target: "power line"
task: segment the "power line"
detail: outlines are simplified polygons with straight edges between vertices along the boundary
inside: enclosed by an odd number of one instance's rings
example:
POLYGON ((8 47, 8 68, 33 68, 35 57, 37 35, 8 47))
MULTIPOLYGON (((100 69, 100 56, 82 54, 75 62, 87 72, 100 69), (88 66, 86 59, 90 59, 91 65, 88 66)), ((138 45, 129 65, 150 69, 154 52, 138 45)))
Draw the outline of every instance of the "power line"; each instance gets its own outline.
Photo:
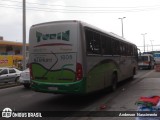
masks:
MULTIPOLYGON (((43 5, 47 6, 51 6, 64 7, 68 7, 81 8, 97 8, 101 9, 104 8, 109 9, 114 8, 112 9, 119 8, 123 9, 122 8, 124 9, 129 9, 127 8, 131 9, 142 8, 154 8, 157 7, 155 8, 160 7, 160 5, 148 6, 137 6, 131 7, 133 6, 126 7, 122 7, 114 6, 116 7, 111 7, 105 6, 107 7, 99 6, 101 7, 93 6, 95 7, 85 6, 87 7, 81 6, 70 6, 60 5, 46 4, 39 3, 25 2, 28 4, 42 5, 45 6, 43 5)), ((11 0, 2 0, 0 1, 5 1, 6 3, 6 1, 19 3, 22 4, 22 2, 11 0)))
MULTIPOLYGON (((160 7, 158 4, 157 7, 150 6, 150 8, 139 8, 133 7, 137 9, 108 9, 105 7, 103 8, 102 6, 101 8, 97 7, 80 7, 82 8, 86 8, 84 9, 57 9, 59 8, 55 9, 57 8, 53 9, 49 8, 35 7, 30 7, 32 6, 27 7, 27 10, 39 11, 48 12, 54 12, 69 13, 116 13, 131 12, 137 12, 150 10, 159 9, 160 7), (98 9, 87 9, 89 8, 100 8, 98 9)), ((20 5, 21 6, 17 5, 1 4, 0 4, 0 7, 9 8, 21 9, 23 7, 20 5)), ((50 6, 61 6, 63 5, 50 5, 46 4, 32 3, 28 3, 31 4, 45 5, 50 6)), ((22 3, 23 2, 15 1, 9 1, 12 2, 22 3)), ((64 7, 76 7, 78 6, 62 6, 64 7)), ((3 1, 4 1, 4 0, 0 0, 3 1)), ((112 8, 114 7, 109 7, 112 8)), ((123 8, 122 6, 121 8, 123 8)), ((124 8, 126 8, 125 6, 124 8)), ((6 1, 8 0, 5 0, 6 1)))

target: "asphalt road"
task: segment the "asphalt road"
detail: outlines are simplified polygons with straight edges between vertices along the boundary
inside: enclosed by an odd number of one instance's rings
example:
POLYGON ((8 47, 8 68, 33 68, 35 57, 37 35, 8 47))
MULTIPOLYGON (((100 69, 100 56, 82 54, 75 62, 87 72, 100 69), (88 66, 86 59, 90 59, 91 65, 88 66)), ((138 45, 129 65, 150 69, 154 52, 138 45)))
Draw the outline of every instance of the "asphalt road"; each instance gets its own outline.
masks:
MULTIPOLYGON (((140 70, 133 80, 131 80, 127 82, 120 83, 117 91, 113 93, 109 92, 100 92, 92 94, 85 96, 65 95, 51 94, 35 92, 29 89, 27 89, 22 86, 11 87, 9 88, 4 89, 0 89, 0 110, 1 112, 4 108, 8 107, 15 111, 78 111, 85 110, 83 111, 97 110, 101 110, 101 108, 100 106, 104 104, 108 104, 108 101, 109 103, 111 99, 115 99, 116 101, 116 96, 119 94, 121 94, 121 92, 126 90, 128 85, 130 85, 138 83, 138 82, 146 77, 149 77, 146 75, 153 71, 149 70, 140 70)), ((110 107, 109 105, 107 109, 110 108, 112 108, 113 103, 110 103, 110 107)), ((57 118, 58 117, 50 118, 50 119, 54 119, 57 120, 57 118)), ((59 119, 63 119, 62 117, 60 118, 58 118, 59 119)), ((66 118, 64 119, 68 119, 70 118, 66 118)))

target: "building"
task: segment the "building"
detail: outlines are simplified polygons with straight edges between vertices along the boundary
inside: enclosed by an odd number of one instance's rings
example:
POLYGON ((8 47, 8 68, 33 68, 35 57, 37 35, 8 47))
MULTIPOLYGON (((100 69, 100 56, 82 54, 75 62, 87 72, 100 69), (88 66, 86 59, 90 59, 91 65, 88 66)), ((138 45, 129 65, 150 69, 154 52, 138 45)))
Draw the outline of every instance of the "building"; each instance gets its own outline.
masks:
MULTIPOLYGON (((22 51, 23 43, 19 42, 9 41, 3 40, 3 38, 4 37, 0 36, 0 56, 3 58, 3 56, 12 56, 13 60, 13 62, 14 64, 16 60, 17 61, 16 63, 19 61, 21 61, 22 63, 23 57, 22 51)), ((26 47, 26 60, 28 60, 28 55, 29 57, 28 52, 29 48, 29 44, 27 42, 26 47)), ((1 60, 3 61, 5 60, 1 60)))
MULTIPOLYGON (((22 49, 23 43, 19 42, 15 42, 11 41, 0 40, 0 55, 22 55, 22 49)), ((29 44, 26 44, 26 52, 27 52, 29 48, 29 44)))

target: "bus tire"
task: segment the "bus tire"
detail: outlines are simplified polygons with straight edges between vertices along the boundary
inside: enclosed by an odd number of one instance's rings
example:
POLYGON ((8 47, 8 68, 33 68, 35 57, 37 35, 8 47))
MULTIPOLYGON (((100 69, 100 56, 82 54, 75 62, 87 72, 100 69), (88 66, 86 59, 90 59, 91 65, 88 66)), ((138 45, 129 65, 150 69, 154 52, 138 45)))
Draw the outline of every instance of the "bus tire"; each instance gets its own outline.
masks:
POLYGON ((112 82, 111 89, 112 91, 116 91, 117 87, 117 83, 118 79, 117 80, 117 75, 118 74, 114 73, 112 75, 112 82))

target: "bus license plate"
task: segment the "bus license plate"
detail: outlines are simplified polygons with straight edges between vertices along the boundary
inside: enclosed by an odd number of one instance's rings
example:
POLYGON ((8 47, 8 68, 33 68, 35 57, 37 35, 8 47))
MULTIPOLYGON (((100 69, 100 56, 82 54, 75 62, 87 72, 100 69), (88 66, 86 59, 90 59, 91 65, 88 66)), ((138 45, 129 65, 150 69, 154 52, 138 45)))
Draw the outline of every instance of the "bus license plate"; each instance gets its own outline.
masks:
POLYGON ((48 90, 58 90, 58 88, 56 87, 48 87, 48 90))

